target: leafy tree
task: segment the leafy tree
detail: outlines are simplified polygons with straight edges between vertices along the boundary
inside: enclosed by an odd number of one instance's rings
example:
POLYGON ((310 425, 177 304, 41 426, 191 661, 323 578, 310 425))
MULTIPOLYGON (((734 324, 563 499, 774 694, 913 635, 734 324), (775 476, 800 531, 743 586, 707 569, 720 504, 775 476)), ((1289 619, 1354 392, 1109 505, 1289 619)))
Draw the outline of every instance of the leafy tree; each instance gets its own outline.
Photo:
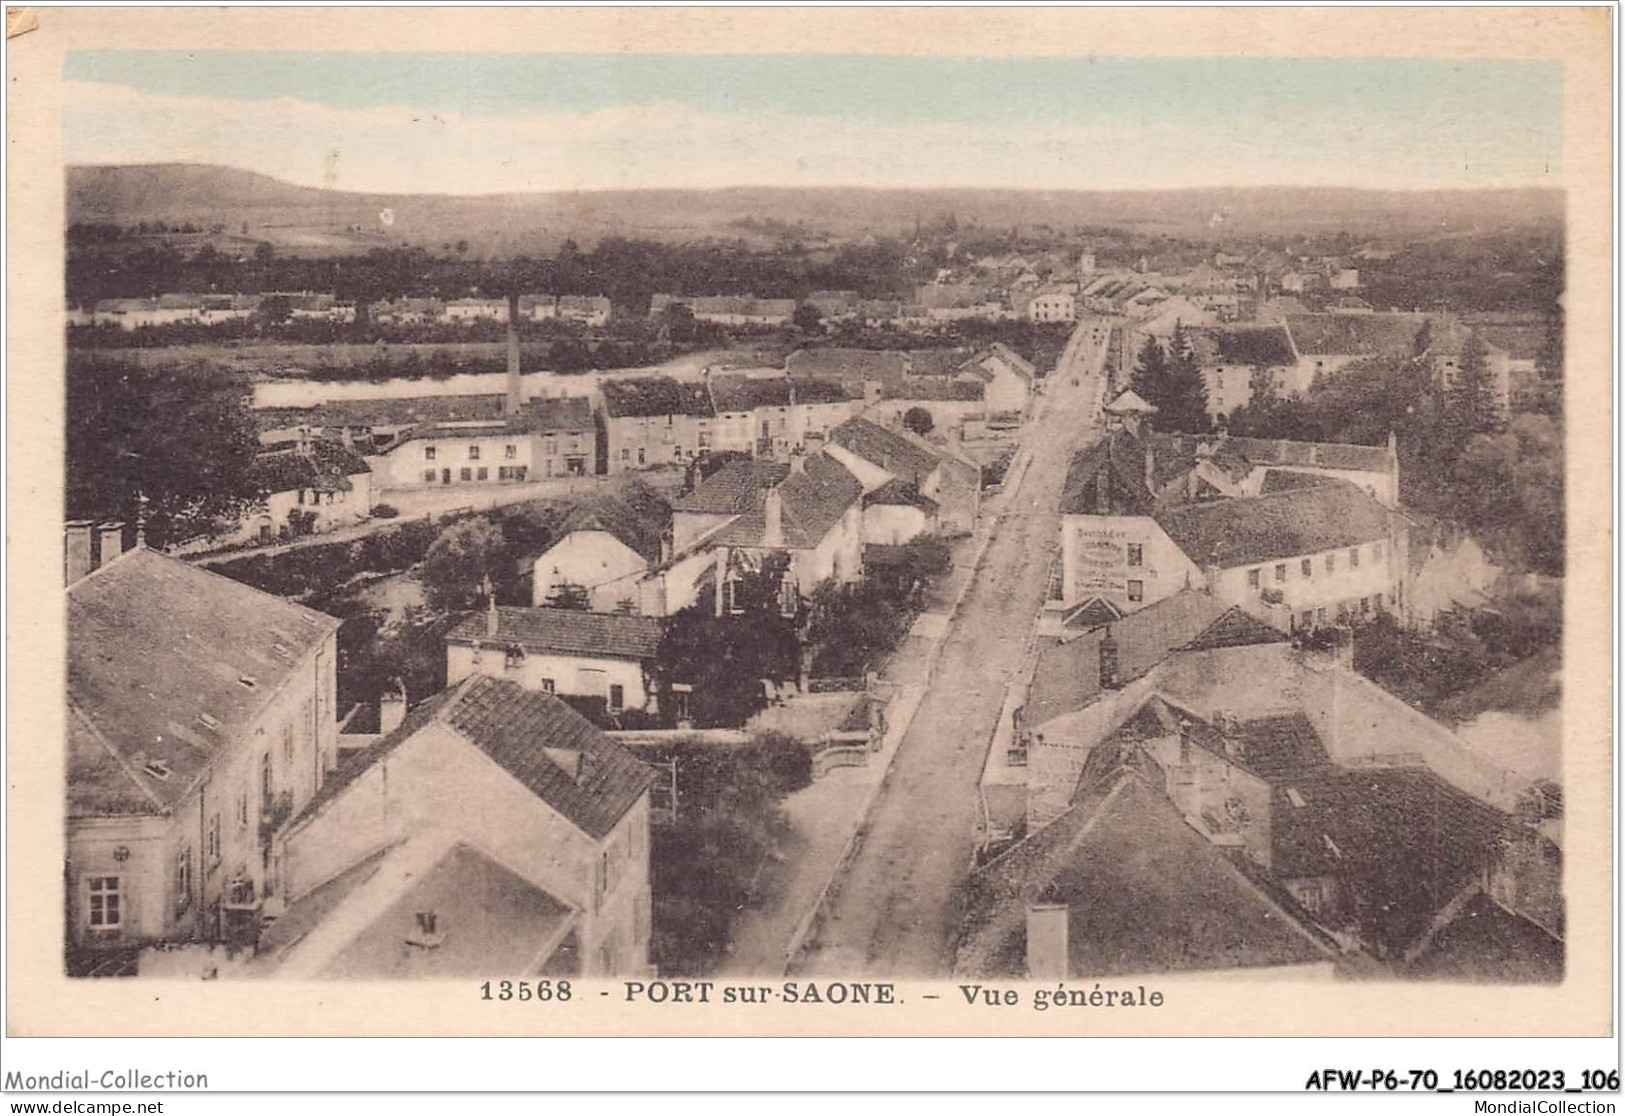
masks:
POLYGON ((804 333, 809 334, 821 332, 822 314, 816 306, 810 303, 803 302, 798 304, 793 314, 792 323, 804 333))
POLYGON ((514 562, 501 529, 485 517, 475 517, 455 523, 443 530, 428 550, 419 573, 430 606, 443 611, 464 611, 482 604, 487 582, 498 587, 514 579, 514 562))
POLYGON ((133 529, 144 503, 147 544, 160 548, 213 531, 220 522, 236 523, 261 497, 251 468, 259 443, 241 391, 218 372, 201 365, 159 369, 126 362, 75 358, 68 360, 66 400, 66 511, 71 518, 120 519, 133 529))
POLYGON ((1484 343, 1476 334, 1469 334, 1453 383, 1447 388, 1446 402, 1453 427, 1464 437, 1488 432, 1497 428, 1500 422, 1500 411, 1494 378, 1488 366, 1487 349, 1484 343))
POLYGON ((902 426, 920 436, 928 435, 934 428, 934 419, 929 409, 921 406, 911 406, 905 412, 902 418, 902 426))
POLYGON ((710 588, 697 603, 672 617, 657 653, 657 676, 664 689, 677 682, 693 686, 689 712, 698 727, 737 727, 767 703, 762 680, 783 682, 798 676, 800 658, 796 619, 784 616, 779 592, 789 559, 776 553, 754 568, 737 566, 731 569, 733 610, 717 617, 710 588))
POLYGON ((661 973, 701 977, 712 972, 724 961, 736 921, 749 902, 771 854, 786 839, 788 826, 780 805, 785 796, 811 783, 811 755, 801 740, 765 732, 744 745, 732 747, 683 738, 644 756, 675 779, 676 821, 654 831, 650 860, 651 891, 654 910, 651 954, 661 973))

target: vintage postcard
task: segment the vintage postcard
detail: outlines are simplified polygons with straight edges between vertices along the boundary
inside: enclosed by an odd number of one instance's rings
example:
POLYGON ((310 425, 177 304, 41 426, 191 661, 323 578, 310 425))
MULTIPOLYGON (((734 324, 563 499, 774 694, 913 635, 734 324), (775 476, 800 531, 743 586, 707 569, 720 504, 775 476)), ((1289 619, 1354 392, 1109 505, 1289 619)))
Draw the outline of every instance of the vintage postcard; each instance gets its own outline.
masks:
POLYGON ((42 9, 9 43, 7 1015, 14 1035, 1601 1035, 1613 985, 1609 13, 1599 9, 42 9))

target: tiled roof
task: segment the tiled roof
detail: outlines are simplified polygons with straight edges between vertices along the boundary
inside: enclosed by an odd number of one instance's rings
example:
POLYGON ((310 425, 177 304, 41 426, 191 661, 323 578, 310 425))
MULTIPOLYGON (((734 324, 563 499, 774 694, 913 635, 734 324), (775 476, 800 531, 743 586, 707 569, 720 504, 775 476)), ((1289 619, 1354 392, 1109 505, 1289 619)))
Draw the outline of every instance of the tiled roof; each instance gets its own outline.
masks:
POLYGON ((1349 769, 1333 763, 1311 721, 1300 712, 1217 726, 1186 716, 1192 741, 1261 778, 1272 787, 1269 874, 1277 880, 1320 875, 1334 875, 1353 893, 1354 909, 1364 912, 1362 932, 1384 949, 1399 950, 1414 940, 1441 906, 1486 869, 1510 823, 1507 816, 1447 784, 1425 767, 1349 769))
POLYGON ((648 768, 553 695, 529 691, 505 680, 477 677, 447 707, 443 720, 584 832, 598 839, 607 834, 654 781, 648 768), (581 753, 579 772, 574 776, 545 755, 547 748, 581 753))
POLYGON ((560 540, 577 531, 602 531, 612 536, 652 563, 660 558, 662 537, 670 521, 671 508, 661 496, 644 485, 630 485, 621 493, 595 493, 571 508, 555 531, 555 539, 560 540))
MULTIPOLYGON (((847 509, 862 497, 862 485, 845 467, 826 453, 807 456, 803 470, 790 472, 776 487, 781 501, 782 546, 797 549, 815 548, 837 524, 847 509)), ((766 489, 757 489, 758 503, 707 540, 714 545, 753 547, 766 545, 766 489)))
POLYGON ((1169 537, 1196 565, 1229 568, 1262 561, 1304 556, 1388 538, 1399 517, 1352 484, 1330 480, 1320 486, 1249 498, 1231 498, 1155 511, 1155 519, 1169 537))
POLYGON ((758 507, 765 491, 778 485, 790 472, 789 464, 765 458, 750 458, 730 462, 696 486, 694 490, 674 502, 673 512, 715 515, 729 515, 740 514, 758 507))
POLYGON ((842 423, 830 431, 829 440, 896 477, 918 484, 938 467, 940 457, 929 448, 898 432, 890 430, 862 417, 857 417, 842 423))
POLYGON ((1039 654, 1029 689, 1025 718, 1034 727, 1090 704, 1101 693, 1099 659, 1099 648, 1108 631, 1118 646, 1118 673, 1120 682, 1132 681, 1206 631, 1227 609, 1214 598, 1201 590, 1184 589, 1112 623, 1045 647, 1039 654))
POLYGON ((1062 614, 1061 625, 1064 631, 1091 631, 1121 620, 1125 613, 1107 598, 1093 597, 1074 606, 1062 614))
POLYGON ((1232 363, 1270 367, 1296 364, 1296 357, 1288 331, 1281 326, 1200 327, 1189 329, 1186 335, 1201 364, 1232 363))
POLYGON ((645 792, 653 780, 649 769, 554 695, 527 690, 509 681, 476 675, 416 706, 397 730, 344 762, 290 826, 317 814, 366 771, 424 728, 437 722, 471 742, 545 803, 595 840, 604 837, 645 792), (579 769, 574 775, 548 757, 548 750, 580 753, 579 769))
POLYGON ((681 381, 668 377, 646 377, 606 378, 601 385, 606 411, 611 417, 651 417, 668 415, 713 416, 713 411, 709 393, 703 383, 681 381))
POLYGON ((340 626, 336 619, 189 564, 140 548, 120 556, 68 588, 68 639, 67 696, 70 717, 69 812, 74 817, 156 812, 176 805, 222 750, 268 706, 312 650, 340 626))
POLYGON ((336 491, 350 491, 353 487, 349 477, 371 473, 371 469, 362 457, 338 443, 325 439, 313 439, 304 452, 298 449, 283 449, 260 453, 253 462, 252 474, 256 483, 270 494, 300 489, 313 489, 319 492, 336 491))
POLYGON ((583 397, 554 397, 550 398, 534 398, 525 403, 524 410, 531 418, 535 429, 539 431, 558 431, 562 432, 591 430, 594 426, 591 401, 583 397))
POLYGON ((922 495, 915 484, 900 478, 894 478, 864 496, 864 506, 877 505, 910 506, 922 509, 929 515, 934 515, 939 507, 938 503, 922 495))
POLYGON ((799 349, 786 357, 785 366, 788 373, 797 377, 810 376, 833 377, 850 386, 869 380, 885 381, 903 376, 905 353, 898 351, 878 351, 842 348, 799 349))
POLYGON ((1481 893, 1468 902, 1454 919, 1433 937, 1430 944, 1406 970, 1409 974, 1430 980, 1457 983, 1558 983, 1564 978, 1564 944, 1525 918, 1511 913, 1481 893))
POLYGON ((789 377, 763 378, 744 376, 713 376, 710 380, 711 396, 717 413, 743 412, 768 407, 788 407, 792 401, 791 384, 789 377))
POLYGON ((1026 976, 1025 929, 1028 903, 1058 903, 1068 907, 1068 978, 1083 979, 1158 972, 1203 971, 1326 962, 1335 955, 1236 868, 1224 854, 1188 825, 1167 798, 1131 767, 1118 767, 1056 820, 980 870, 971 880, 967 938, 960 952, 962 976, 1026 976))
POLYGON ((812 377, 797 378, 792 381, 795 400, 798 404, 825 404, 850 402, 860 397, 861 393, 848 390, 839 380, 812 377))
POLYGON ((1325 482, 1327 478, 1320 474, 1300 472, 1291 469, 1273 468, 1265 470, 1259 491, 1259 495, 1271 495, 1276 493, 1315 487, 1325 482))
POLYGON ((967 381, 935 376, 910 375, 898 380, 885 383, 882 388, 882 397, 886 400, 932 402, 979 402, 985 398, 985 383, 978 381, 967 381))
MULTIPOLYGON (((1145 479, 1147 443, 1123 431, 1117 431, 1077 451, 1071 458, 1058 507, 1062 515, 1146 515, 1152 510, 1153 494, 1145 479)), ((1153 465, 1161 469, 1167 460, 1160 454, 1153 454, 1153 465)))
POLYGON ((324 402, 311 409, 308 424, 318 427, 357 426, 404 426, 426 423, 472 421, 500 421, 505 414, 505 396, 500 394, 483 394, 340 400, 324 402))
POLYGON ((1191 642, 1185 645, 1181 650, 1197 651, 1282 642, 1288 639, 1285 634, 1237 606, 1232 606, 1191 642))
POLYGON ((1139 414, 1157 414, 1158 408, 1148 402, 1132 389, 1127 389, 1122 392, 1103 408, 1108 413, 1139 414))
POLYGON ((551 608, 499 606, 497 632, 487 635, 488 617, 482 610, 465 617, 446 635, 447 642, 480 643, 496 646, 517 644, 532 652, 645 661, 656 655, 664 627, 658 618, 551 608))
POLYGON ((1411 314, 1288 314, 1285 319, 1298 351, 1306 356, 1320 355, 1370 357, 1382 356, 1405 357, 1412 355, 1417 337, 1425 318, 1411 314))

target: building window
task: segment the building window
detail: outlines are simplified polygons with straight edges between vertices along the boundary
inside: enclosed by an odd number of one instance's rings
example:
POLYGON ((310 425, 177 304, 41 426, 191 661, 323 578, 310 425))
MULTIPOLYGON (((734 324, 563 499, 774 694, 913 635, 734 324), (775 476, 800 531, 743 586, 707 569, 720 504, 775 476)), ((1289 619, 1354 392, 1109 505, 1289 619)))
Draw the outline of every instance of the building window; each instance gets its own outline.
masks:
MULTIPOLYGON (((547 456, 556 456, 558 452, 558 447, 557 442, 554 436, 550 434, 545 437, 545 452, 547 456)), ((623 457, 625 452, 623 449, 623 457)))
POLYGON ((504 448, 504 459, 513 460, 517 458, 517 445, 513 444, 507 444, 504 448))
POLYGON ((190 906, 192 893, 192 849, 186 845, 178 852, 176 860, 175 891, 175 909, 177 914, 184 911, 190 906))
POLYGON ((469 467, 462 467, 459 471, 459 477, 461 481, 468 482, 472 480, 472 469, 469 467))
POLYGON ((620 452, 620 459, 627 462, 630 458, 630 449, 623 447, 620 452))
POLYGON ((274 789, 274 776, 271 752, 262 753, 261 776, 261 812, 266 815, 270 814, 275 796, 274 789))
POLYGON ((211 816, 206 831, 206 853, 208 864, 212 866, 219 863, 221 856, 221 816, 217 813, 211 816))
POLYGON ((513 472, 513 478, 518 481, 523 481, 527 478, 528 467, 522 465, 514 467, 513 472))
POLYGON ((1301 559, 1301 576, 1306 579, 1312 578, 1312 560, 1308 558, 1301 559))
POLYGON ((291 761, 293 757, 295 730, 291 721, 282 726, 281 735, 284 760, 291 761))
POLYGON ((540 680, 540 690, 545 693, 552 694, 556 692, 556 687, 555 680, 551 678, 544 678, 540 680))
POLYGON ((1300 627, 1306 631, 1314 627, 1314 613, 1310 610, 1306 610, 1301 614, 1300 623, 1300 627))
POLYGON ((433 468, 424 470, 423 478, 425 483, 433 483, 436 478, 436 472, 433 468))
POLYGON ((431 444, 424 446, 424 460, 428 461, 432 461, 436 459, 436 447, 431 444))
POLYGON ((1322 625, 1326 623, 1327 616, 1325 607, 1320 607, 1315 610, 1315 621, 1317 625, 1322 625))
POLYGON ((645 450, 642 446, 637 449, 637 464, 641 466, 646 463, 645 454, 645 450))
POLYGON ((1285 563, 1280 563, 1275 565, 1274 570, 1274 580, 1279 583, 1285 581, 1287 576, 1287 567, 1285 563))
POLYGON ((621 712, 624 708, 624 687, 620 684, 610 684, 609 689, 609 703, 608 707, 611 712, 621 712))
POLYGON ((1143 544, 1137 543, 1129 543, 1127 546, 1127 565, 1131 567, 1139 567, 1143 565, 1143 544))
POLYGON ((246 828, 249 823, 249 795, 247 791, 242 791, 239 796, 237 802, 237 820, 240 828, 246 828))
POLYGON ((470 444, 468 447, 468 460, 480 460, 480 446, 477 444, 470 444))
POLYGON ((512 475, 510 467, 506 466, 498 466, 498 481, 506 481, 510 480, 512 475))
POLYGON ((303 506, 306 502, 306 494, 304 489, 302 488, 296 490, 296 503, 303 506))
POLYGON ((1325 557, 1325 572, 1329 575, 1335 572, 1335 554, 1327 554, 1325 557))
POLYGON ((710 437, 708 432, 701 430, 698 435, 698 448, 703 451, 710 447, 710 437))
POLYGON ((103 930, 116 929, 121 925, 122 915, 121 888, 121 878, 117 876, 94 876, 87 878, 88 898, 88 923, 91 928, 103 930))
POLYGON ((1247 584, 1250 589, 1258 589, 1261 585, 1261 568, 1253 568, 1246 572, 1247 584))
POLYGON ((488 480, 489 475, 487 467, 482 466, 477 469, 476 479, 480 481, 484 481, 488 480))
POLYGON ((523 666, 525 655, 523 648, 517 645, 507 647, 505 655, 505 669, 518 669, 523 666))
POLYGON ((1349 560, 1351 568, 1359 568, 1359 547, 1354 547, 1349 549, 1349 560))
POLYGON ((1127 583, 1127 594, 1129 602, 1138 602, 1143 601, 1144 590, 1142 580, 1129 580, 1127 583))

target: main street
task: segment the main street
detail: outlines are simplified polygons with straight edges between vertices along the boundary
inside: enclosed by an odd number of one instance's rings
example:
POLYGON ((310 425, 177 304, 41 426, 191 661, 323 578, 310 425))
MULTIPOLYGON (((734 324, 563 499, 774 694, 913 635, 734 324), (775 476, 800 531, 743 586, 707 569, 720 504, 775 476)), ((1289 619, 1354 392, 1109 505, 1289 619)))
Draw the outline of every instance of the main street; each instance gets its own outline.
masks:
POLYGON ((981 566, 948 634, 934 677, 899 749, 870 815, 860 848, 832 889, 794 972, 832 975, 939 976, 951 973, 961 890, 971 866, 980 773, 1006 687, 1020 669, 1035 617, 1043 600, 1059 519, 1056 508, 1073 448, 1095 436, 1101 403, 1105 326, 1096 319, 1080 322, 1048 383, 1048 394, 1025 438, 1031 461, 997 525, 981 566))

